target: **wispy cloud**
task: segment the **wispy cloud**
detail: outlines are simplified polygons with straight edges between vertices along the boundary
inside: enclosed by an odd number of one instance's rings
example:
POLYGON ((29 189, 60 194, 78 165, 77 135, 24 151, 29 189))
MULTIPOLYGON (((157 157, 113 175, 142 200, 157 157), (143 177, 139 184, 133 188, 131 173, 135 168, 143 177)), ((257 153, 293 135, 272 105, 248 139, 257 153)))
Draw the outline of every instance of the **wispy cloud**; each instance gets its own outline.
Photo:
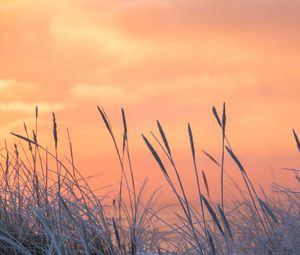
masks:
POLYGON ((56 103, 37 102, 35 103, 28 103, 17 101, 18 102, 0 103, 0 111, 5 112, 16 112, 33 113, 36 106, 38 106, 40 110, 41 111, 45 113, 48 112, 64 110, 65 106, 64 104, 56 103))
POLYGON ((32 83, 19 81, 11 79, 1 79, 0 77, 0 90, 11 88, 25 88, 23 87, 31 88, 35 86, 37 84, 32 83))
POLYGON ((123 88, 121 87, 123 86, 108 85, 88 84, 83 83, 79 83, 71 87, 70 91, 71 95, 75 96, 77 98, 86 100, 101 101, 101 103, 110 104, 119 103, 117 104, 126 103, 134 103, 138 99, 138 95, 135 93, 131 93, 127 90, 123 88))

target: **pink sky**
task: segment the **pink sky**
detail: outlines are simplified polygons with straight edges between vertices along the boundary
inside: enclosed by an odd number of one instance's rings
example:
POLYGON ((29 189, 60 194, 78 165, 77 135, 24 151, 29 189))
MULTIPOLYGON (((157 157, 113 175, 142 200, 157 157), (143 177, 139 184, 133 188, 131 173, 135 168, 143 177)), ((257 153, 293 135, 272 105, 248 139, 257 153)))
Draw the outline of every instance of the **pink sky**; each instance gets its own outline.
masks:
MULTIPOLYGON (((275 171, 278 181, 294 184, 292 175, 281 174, 280 167, 299 167, 299 162, 291 131, 294 127, 300 134, 300 70, 300 32, 300 1, 256 1, 176 0, 119 0, 111 1, 89 0, 0 0, 0 133, 3 139, 10 139, 9 131, 19 131, 24 120, 33 125, 34 107, 39 104, 40 114, 41 141, 53 147, 51 139, 51 112, 56 111, 60 134, 60 143, 66 143, 66 127, 70 128, 73 139, 77 161, 83 174, 103 173, 99 185, 115 184, 119 173, 113 152, 113 147, 96 110, 96 104, 103 105, 111 116, 117 132, 121 132, 120 107, 124 107, 127 114, 134 163, 139 180, 149 175, 152 185, 156 187, 161 184, 161 175, 140 137, 141 132, 146 134, 155 129, 155 120, 160 118, 166 130, 188 182, 192 173, 186 127, 186 122, 191 122, 195 135, 198 153, 202 148, 220 158, 220 133, 211 112, 212 104, 220 108, 223 101, 228 103, 228 135, 235 150, 250 173, 257 181, 266 184, 271 184, 270 164, 275 171)), ((212 183, 218 180, 218 171, 201 156, 200 161, 212 183)), ((233 168, 233 175, 238 175, 237 169, 233 168)))

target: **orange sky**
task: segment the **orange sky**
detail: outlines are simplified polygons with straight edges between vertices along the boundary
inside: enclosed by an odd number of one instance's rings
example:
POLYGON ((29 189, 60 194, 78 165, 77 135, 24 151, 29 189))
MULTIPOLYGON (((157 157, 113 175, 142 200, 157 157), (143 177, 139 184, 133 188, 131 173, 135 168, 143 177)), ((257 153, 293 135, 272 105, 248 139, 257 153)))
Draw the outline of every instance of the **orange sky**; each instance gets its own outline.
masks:
MULTIPOLYGON (((51 112, 56 111, 60 134, 60 143, 66 143, 66 126, 71 129, 77 162, 82 172, 87 175, 101 172, 100 185, 113 184, 117 182, 119 172, 116 165, 113 147, 96 110, 96 104, 103 105, 111 116, 116 130, 121 127, 119 108, 123 106, 127 113, 133 157, 138 178, 150 177, 151 185, 158 187, 161 183, 161 175, 140 137, 140 133, 148 134, 155 129, 155 120, 160 118, 177 153, 178 162, 185 172, 187 182, 191 177, 191 161, 185 123, 191 122, 194 130, 198 153, 202 148, 220 157, 220 133, 211 112, 211 105, 221 106, 222 101, 228 102, 228 135, 235 150, 250 173, 260 183, 271 184, 270 165, 274 170, 278 180, 295 186, 292 176, 282 175, 280 167, 300 167, 291 131, 294 127, 300 134, 300 73, 299 69, 300 63, 300 5, 300 1, 259 0, 234 0, 224 1, 210 0, 113 0, 109 1, 93 0, 0 0, 0 132, 2 139, 9 138, 9 131, 19 131, 23 120, 33 124, 35 104, 40 106, 40 129, 45 132, 41 139, 51 147, 51 112)), ((201 161, 212 184, 218 180, 218 171, 201 156, 201 161)), ((232 168, 233 175, 237 175, 237 168, 232 168)))

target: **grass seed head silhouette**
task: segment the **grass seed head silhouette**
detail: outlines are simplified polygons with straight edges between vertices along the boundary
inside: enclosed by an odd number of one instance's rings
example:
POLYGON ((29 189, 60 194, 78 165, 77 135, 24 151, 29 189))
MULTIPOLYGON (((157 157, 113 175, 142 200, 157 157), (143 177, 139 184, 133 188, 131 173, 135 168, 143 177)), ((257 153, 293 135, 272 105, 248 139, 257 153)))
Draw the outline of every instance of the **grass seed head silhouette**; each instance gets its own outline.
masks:
MULTIPOLYGON (((180 171, 173 156, 169 142, 160 122, 157 123, 162 143, 153 135, 166 157, 161 156, 146 136, 142 135, 143 140, 154 158, 176 198, 181 212, 176 208, 173 213, 177 216, 176 222, 172 223, 162 215, 155 205, 157 190, 146 201, 144 197, 147 181, 144 181, 139 189, 135 186, 129 151, 128 134, 128 127, 124 109, 121 109, 123 128, 123 136, 121 141, 116 140, 108 117, 103 108, 97 107, 102 120, 114 143, 121 169, 121 177, 126 185, 121 184, 116 196, 109 194, 102 196, 96 195, 76 167, 74 161, 70 136, 68 131, 71 159, 67 161, 69 165, 64 164, 58 152, 58 140, 56 116, 52 113, 53 133, 55 148, 54 154, 38 142, 37 125, 30 138, 25 122, 24 127, 25 134, 10 133, 18 140, 10 148, 7 144, 2 152, 3 168, 0 172, 0 223, 2 227, 0 233, 0 254, 7 254, 79 254, 137 255, 155 254, 156 250, 165 255, 176 255, 180 254, 197 255, 245 254, 245 251, 252 254, 296 254, 300 247, 299 235, 300 221, 298 213, 300 201, 299 191, 273 184, 273 188, 277 191, 273 196, 258 193, 247 174, 244 167, 230 145, 225 134, 226 120, 225 104, 224 103, 221 120, 215 107, 211 108, 222 133, 224 148, 240 170, 248 193, 243 192, 241 185, 236 185, 242 196, 239 202, 218 204, 213 201, 210 193, 215 192, 215 186, 209 186, 205 172, 201 170, 203 183, 207 194, 206 198, 199 188, 200 204, 190 203, 195 193, 189 194, 185 188, 183 175, 188 171, 180 171), (106 203, 106 197, 114 201, 112 207, 106 203), (131 176, 132 182, 127 181, 128 172, 131 176), (170 164, 164 164, 163 159, 168 160, 170 164), (28 144, 27 151, 22 143, 28 144), (280 203, 284 199, 286 203, 280 203), (129 169, 124 166, 130 165, 129 169)), ((189 123, 187 127, 190 151, 194 165, 196 184, 198 180, 197 152, 191 126, 189 123)), ((203 149, 203 154, 220 169, 225 169, 224 164, 203 149)), ((296 142, 296 147, 300 152, 300 145, 297 133, 293 129, 293 135, 296 142)), ((39 113, 37 106, 35 110, 36 124, 39 113)))

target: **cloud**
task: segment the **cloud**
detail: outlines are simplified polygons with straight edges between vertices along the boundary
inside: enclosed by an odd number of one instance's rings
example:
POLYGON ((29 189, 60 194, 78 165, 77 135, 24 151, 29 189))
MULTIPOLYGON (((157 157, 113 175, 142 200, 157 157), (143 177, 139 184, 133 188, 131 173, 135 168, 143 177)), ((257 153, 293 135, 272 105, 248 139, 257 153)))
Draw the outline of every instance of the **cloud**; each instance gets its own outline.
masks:
POLYGON ((141 38, 133 38, 128 34, 112 24, 104 11, 99 11, 98 14, 101 17, 107 17, 100 20, 96 20, 89 17, 88 13, 83 12, 78 6, 73 12, 59 12, 54 16, 49 25, 49 34, 52 40, 62 47, 68 46, 66 47, 92 48, 96 54, 111 58, 113 58, 115 62, 131 62, 136 61, 151 53, 151 45, 148 41, 141 38), (146 52, 145 49, 149 49, 146 52))
POLYGON ((16 83, 16 81, 12 80, 6 80, 0 79, 0 89, 6 89, 11 87, 15 85, 16 83))
POLYGON ((31 88, 35 86, 35 84, 33 83, 23 82, 15 80, 9 79, 1 79, 0 77, 0 90, 11 88, 18 88, 23 87, 21 88, 28 87, 26 88, 31 87, 31 88))
POLYGON ((64 109, 65 107, 65 105, 64 104, 56 103, 51 104, 51 103, 42 102, 32 103, 28 103, 17 101, 18 102, 0 103, 0 111, 5 112, 19 112, 30 113, 34 112, 35 107, 38 106, 40 111, 46 113, 46 112, 59 111, 64 109))
POLYGON ((74 96, 78 98, 84 99, 95 100, 101 100, 102 103, 107 103, 111 104, 116 103, 121 103, 128 102, 133 103, 136 99, 136 94, 132 94, 127 91, 126 91, 120 86, 109 85, 105 85, 89 84, 80 83, 71 87, 70 93, 74 96))
POLYGON ((176 104, 179 102, 187 101, 197 103, 200 96, 203 101, 209 101, 216 96, 216 94, 226 97, 229 95, 245 94, 254 96, 256 92, 256 78, 246 73, 235 74, 225 73, 220 75, 198 74, 175 76, 171 78, 166 77, 165 79, 153 80, 144 81, 140 83, 134 82, 130 85, 120 81, 112 85, 81 83, 76 84, 71 87, 70 90, 71 97, 75 97, 82 100, 87 100, 91 102, 100 102, 107 105, 119 105, 121 104, 142 105, 153 102, 159 102, 160 100, 166 104, 176 104))

